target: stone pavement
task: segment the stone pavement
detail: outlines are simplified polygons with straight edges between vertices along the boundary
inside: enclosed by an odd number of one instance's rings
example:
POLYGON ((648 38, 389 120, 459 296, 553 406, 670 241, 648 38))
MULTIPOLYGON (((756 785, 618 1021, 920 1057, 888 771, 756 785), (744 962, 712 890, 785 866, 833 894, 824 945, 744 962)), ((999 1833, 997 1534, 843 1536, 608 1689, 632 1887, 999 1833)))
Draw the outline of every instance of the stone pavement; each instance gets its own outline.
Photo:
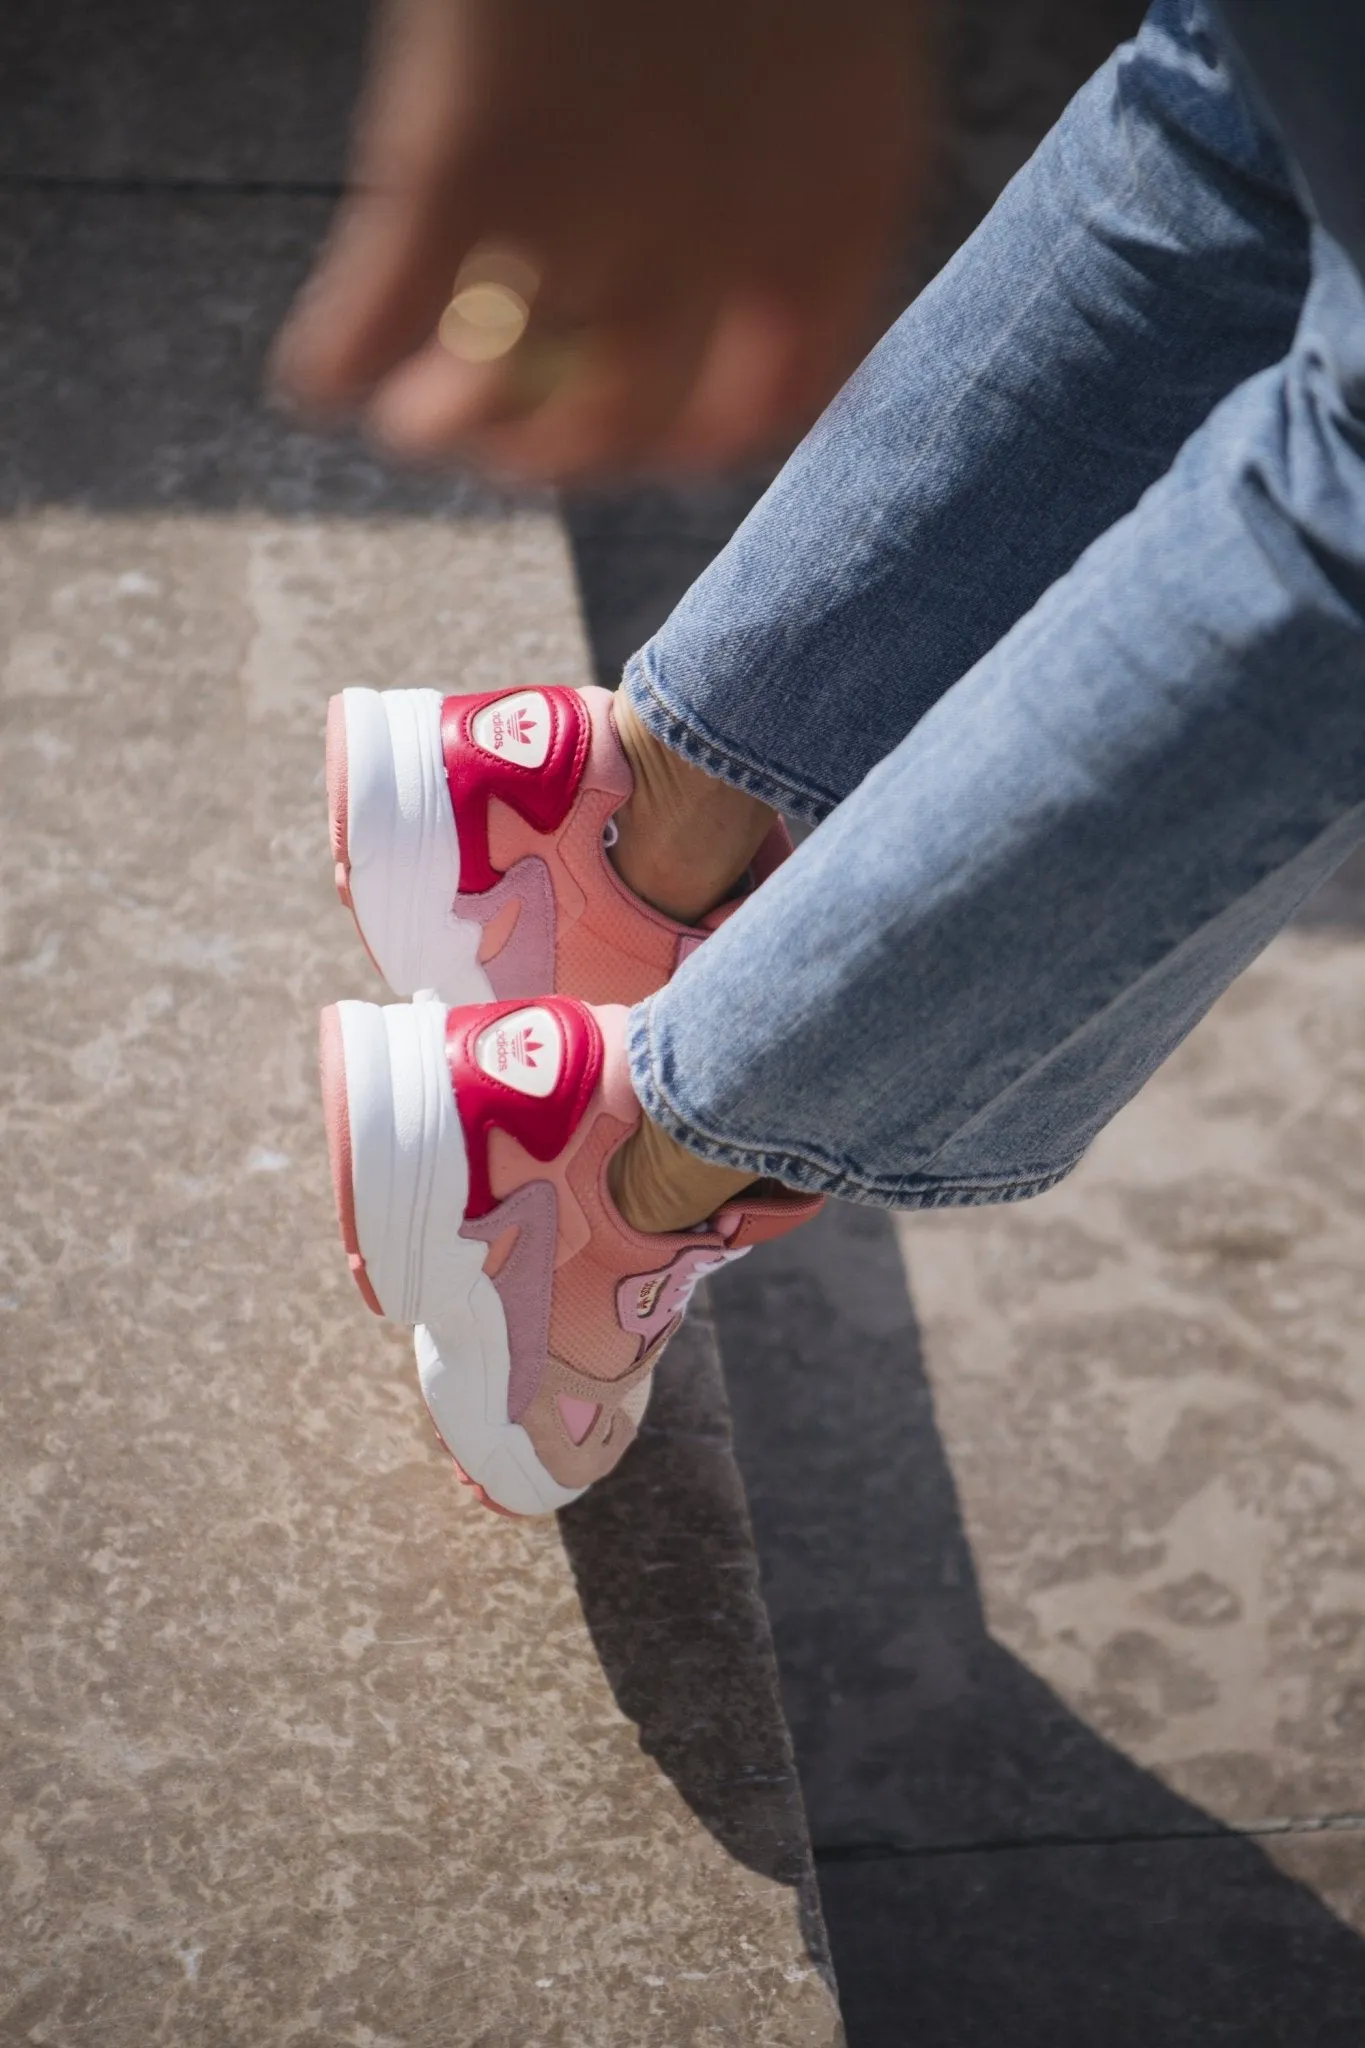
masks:
POLYGON ((639 2042, 827 2048, 841 2033, 711 1327, 703 1314, 670 1353, 650 1425, 624 1472, 557 1523, 513 1525, 482 1512, 455 1483, 424 1418, 406 1340, 365 1315, 336 1244, 316 1094, 314 1023, 321 1000, 380 993, 330 888, 319 751, 326 694, 344 680, 480 688, 533 675, 583 679, 587 660, 561 524, 548 501, 501 498, 466 481, 391 478, 356 443, 315 441, 261 410, 261 352, 325 219, 360 15, 326 8, 207 10, 19 7, 1 23, 0 345, 5 401, 0 542, 0 1093, 5 1134, 0 1171, 0 1717, 0 2036, 6 2043, 353 2048, 635 2048, 639 2042))

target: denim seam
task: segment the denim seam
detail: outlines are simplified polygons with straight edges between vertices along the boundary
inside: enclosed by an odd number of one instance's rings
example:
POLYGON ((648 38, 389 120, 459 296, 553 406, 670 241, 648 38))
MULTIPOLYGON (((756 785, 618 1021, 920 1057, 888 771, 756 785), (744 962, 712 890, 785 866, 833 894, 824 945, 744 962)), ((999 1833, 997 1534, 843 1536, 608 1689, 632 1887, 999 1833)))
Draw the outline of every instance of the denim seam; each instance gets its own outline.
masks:
POLYGON ((690 708, 686 715, 664 695, 659 679, 651 670, 647 647, 637 651, 626 664, 622 681, 634 708, 657 739, 697 767, 779 809, 817 824, 840 802, 836 794, 792 781, 728 748, 699 727, 690 708))
POLYGON ((696 1124, 684 1118, 664 1091, 655 1067, 649 1002, 639 1005, 629 1020, 627 1048, 634 1091, 648 1116, 699 1158, 780 1180, 783 1184, 887 1208, 902 1209, 976 1205, 1022 1200, 1047 1191, 1073 1171, 1083 1154, 1042 1172, 995 1179, 933 1180, 926 1177, 866 1178, 810 1155, 784 1151, 753 1151, 699 1130, 696 1124))

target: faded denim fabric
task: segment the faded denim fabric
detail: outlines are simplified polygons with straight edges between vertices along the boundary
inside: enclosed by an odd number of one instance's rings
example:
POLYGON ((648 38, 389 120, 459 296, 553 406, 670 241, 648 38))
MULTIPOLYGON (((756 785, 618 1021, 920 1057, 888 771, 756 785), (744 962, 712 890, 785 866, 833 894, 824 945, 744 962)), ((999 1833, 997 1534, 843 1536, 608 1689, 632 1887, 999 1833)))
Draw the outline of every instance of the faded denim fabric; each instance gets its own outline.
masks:
POLYGON ((1299 904, 1365 834, 1365 288, 1340 250, 1304 216, 1289 168, 1194 0, 1161 0, 1137 37, 1090 82, 975 235, 854 375, 728 547, 626 669, 625 690, 651 730, 695 762, 820 826, 781 870, 631 1018, 632 1075, 646 1111, 696 1152, 800 1186, 898 1207, 1012 1198, 1056 1180, 1299 904))

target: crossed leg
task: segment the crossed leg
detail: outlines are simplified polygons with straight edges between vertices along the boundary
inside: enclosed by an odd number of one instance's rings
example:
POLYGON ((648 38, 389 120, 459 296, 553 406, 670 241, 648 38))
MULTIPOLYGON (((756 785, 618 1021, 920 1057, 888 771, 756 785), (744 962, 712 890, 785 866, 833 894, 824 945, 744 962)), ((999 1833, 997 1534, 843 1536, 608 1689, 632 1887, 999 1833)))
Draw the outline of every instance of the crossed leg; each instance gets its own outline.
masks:
POLYGON ((645 796, 624 820, 618 855, 625 876, 650 895, 652 818, 671 806, 670 833, 706 849, 685 885, 717 896, 742 869, 769 804, 824 823, 796 855, 632 1020, 632 1074, 650 1123, 621 1162, 621 1197, 637 1222, 657 1228, 759 1176, 893 1205, 1009 1198, 1048 1186, 1365 829, 1361 281, 1322 236, 1310 275, 1309 232, 1278 153, 1228 76, 1199 6, 1162 0, 1137 39, 1090 83, 975 237, 869 358, 719 560, 627 670, 622 726, 645 796))

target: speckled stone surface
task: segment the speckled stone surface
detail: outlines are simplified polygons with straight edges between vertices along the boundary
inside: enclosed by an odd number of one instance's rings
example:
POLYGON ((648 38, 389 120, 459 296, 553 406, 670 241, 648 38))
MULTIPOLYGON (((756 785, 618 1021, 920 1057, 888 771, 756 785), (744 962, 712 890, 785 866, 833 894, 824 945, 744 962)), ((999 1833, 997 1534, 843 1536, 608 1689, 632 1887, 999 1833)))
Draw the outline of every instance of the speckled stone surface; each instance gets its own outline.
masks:
POLYGON ((761 1250, 715 1289, 736 1429, 853 2048, 971 2048, 1000 2039, 1059 2048, 1226 2040, 1250 2048, 1346 2047, 1365 2036, 1365 1781, 1358 1717, 1365 1607, 1362 1277, 1365 1263, 1365 863, 1355 862, 1236 985, 1063 1186, 1029 1204, 904 1217, 834 1206, 802 1238, 761 1250))
POLYGON ((1365 1813, 1365 1689, 1365 1006, 1365 894, 1343 884, 1311 921, 1282 936, 1098 1143, 1073 1179, 1029 1206, 908 1219, 901 1227, 938 1416, 950 1452, 991 1631, 1094 1729, 1186 1798, 1237 1826, 1301 1815, 1365 1813))
POLYGON ((66 202, 88 270, 53 256, 47 199, 9 200, 7 511, 0 533, 0 1616, 0 1900, 0 2040, 39 2044, 550 2048, 751 2043, 822 2048, 840 2038, 806 1841, 709 1326, 699 1321, 671 1354, 652 1424, 621 1474, 557 1523, 514 1525, 481 1511, 455 1482, 424 1417, 407 1342, 366 1314, 337 1249, 316 1093, 314 1023, 322 1000, 381 993, 331 889, 320 766, 325 697, 343 682, 471 687, 586 673, 566 547, 553 511, 454 481, 395 484, 360 448, 327 448, 260 414, 250 396, 273 311, 314 223, 303 201, 213 214, 163 197, 66 202))

